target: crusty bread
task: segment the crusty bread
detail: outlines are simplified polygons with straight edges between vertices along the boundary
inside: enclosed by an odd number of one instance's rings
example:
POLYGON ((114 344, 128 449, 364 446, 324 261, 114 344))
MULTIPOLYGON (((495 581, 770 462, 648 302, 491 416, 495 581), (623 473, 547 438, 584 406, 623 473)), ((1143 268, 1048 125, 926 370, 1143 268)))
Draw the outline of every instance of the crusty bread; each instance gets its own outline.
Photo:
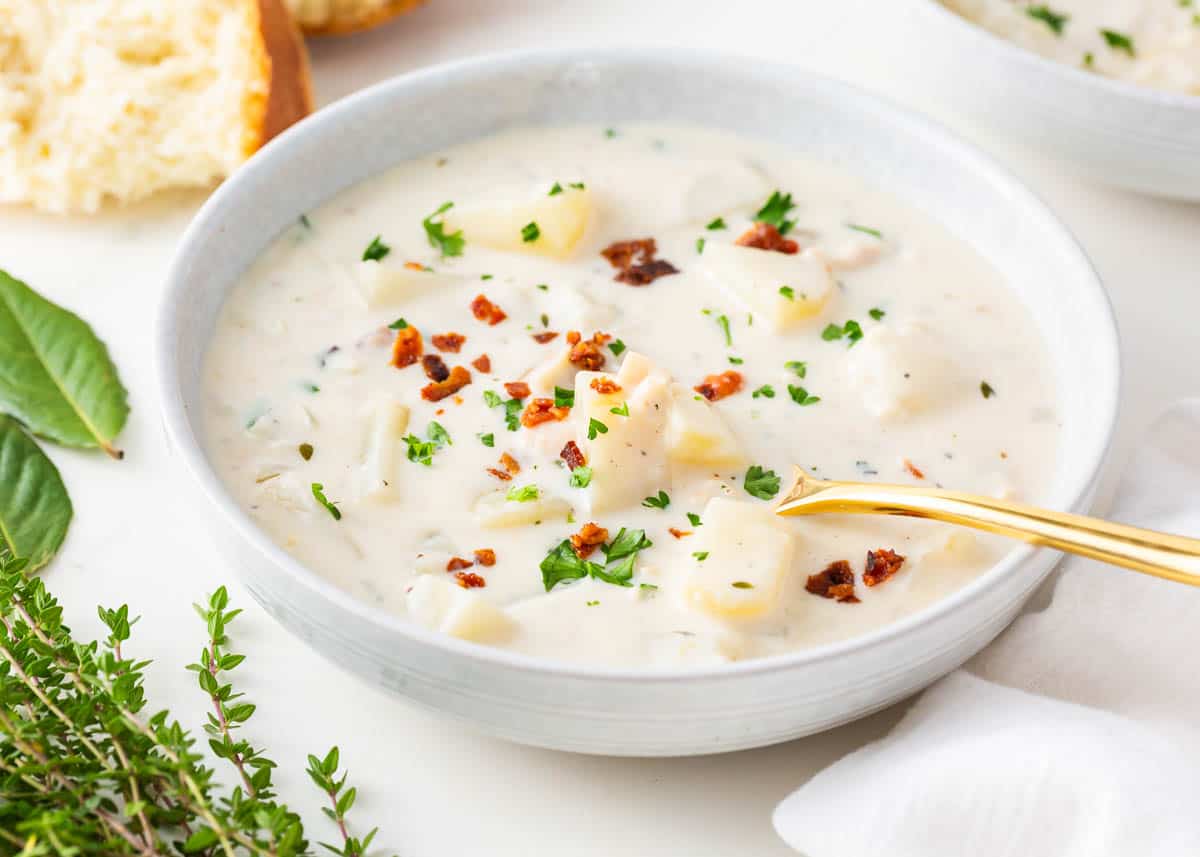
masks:
POLYGON ((420 5, 425 0, 285 0, 301 28, 308 34, 343 34, 365 30, 383 23, 420 5))
POLYGON ((223 178, 274 135, 308 113, 312 104, 306 53, 295 24, 278 0, 0 0, 0 203, 27 203, 52 212, 92 212, 108 200, 131 202, 168 187, 206 187, 223 178))

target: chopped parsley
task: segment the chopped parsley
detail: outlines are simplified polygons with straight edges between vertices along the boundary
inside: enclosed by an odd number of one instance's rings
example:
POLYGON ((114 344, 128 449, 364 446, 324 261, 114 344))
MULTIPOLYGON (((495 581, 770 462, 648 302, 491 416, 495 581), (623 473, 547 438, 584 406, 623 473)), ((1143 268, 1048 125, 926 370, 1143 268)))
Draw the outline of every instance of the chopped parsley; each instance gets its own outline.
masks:
POLYGON ((323 484, 315 482, 310 484, 312 493, 317 502, 325 508, 335 520, 341 521, 342 515, 336 504, 329 501, 326 497, 323 491, 323 484))
POLYGON ((364 251, 362 255, 362 261, 379 261, 386 257, 391 251, 391 247, 381 241, 381 235, 378 235, 373 238, 364 251))
POLYGON ((790 301, 795 301, 795 292, 792 287, 785 285, 779 288, 779 294, 790 301))
POLYGON ((585 602, 585 605, 589 607, 596 606, 600 604, 600 600, 590 600, 585 602))
POLYGON ((785 368, 791 370, 800 378, 805 378, 807 373, 807 365, 806 361, 789 361, 784 364, 785 368))
POLYGON ((536 241, 540 236, 540 228, 536 222, 532 221, 521 228, 521 235, 523 243, 531 243, 536 241))
POLYGON ((586 185, 582 182, 569 182, 568 187, 578 190, 584 190, 586 185))
POLYGON ((572 547, 569 539, 565 539, 552 549, 540 564, 545 590, 549 591, 560 582, 590 577, 615 585, 631 587, 636 556, 639 551, 652 546, 652 542, 646 538, 643 530, 629 530, 622 528, 612 542, 602 547, 605 558, 604 564, 580 559, 572 547))
POLYGON ((408 328, 409 326, 406 320, 402 316, 388 325, 388 328, 394 330, 399 330, 408 328))
POLYGON ((651 547, 653 543, 646 537, 644 530, 628 530, 622 527, 612 542, 602 548, 608 562, 616 561, 626 557, 636 555, 639 551, 651 547))
POLYGON ((701 526, 702 524, 701 518, 699 514, 695 513, 687 512, 686 516, 689 522, 693 526, 701 526))
POLYGON ((1083 55, 1082 65, 1086 68, 1092 68, 1094 65, 1094 55, 1090 50, 1083 55))
POLYGON ((762 397, 769 398, 775 398, 775 391, 773 387, 767 383, 752 391, 752 398, 755 399, 762 397))
POLYGON ((312 444, 305 442, 298 445, 298 452, 301 458, 306 461, 310 460, 314 453, 314 448, 312 444))
POLYGON ((744 488, 750 495, 763 500, 770 500, 778 493, 780 486, 780 477, 771 470, 764 470, 760 465, 751 465, 746 472, 744 479, 744 488))
POLYGON ((756 214, 754 218, 756 222, 765 223, 776 227, 781 235, 790 231, 795 225, 795 220, 787 220, 787 215, 795 206, 790 193, 782 194, 776 189, 756 214))
POLYGON ((616 357, 626 350, 627 346, 619 338, 609 344, 609 348, 616 357))
POLYGON ((733 356, 729 356, 728 359, 729 363, 735 365, 741 365, 745 362, 743 358, 733 356))
POLYGON ((691 555, 698 561, 703 561, 708 558, 710 552, 706 551, 696 551, 691 555))
POLYGON ((847 320, 844 325, 840 326, 834 323, 829 323, 822 332, 822 339, 826 341, 835 341, 845 338, 851 347, 864 336, 860 324, 854 320, 847 320))
POLYGON ((984 399, 990 398, 995 395, 995 389, 985 380, 980 382, 980 391, 984 399))
POLYGON ((728 228, 722 217, 718 217, 708 223, 705 228, 710 231, 721 230, 728 228))
POLYGON ((571 487, 581 488, 585 488, 590 484, 592 477, 592 468, 586 465, 582 465, 575 468, 571 473, 569 483, 571 487))
POLYGON ((1067 23, 1070 19, 1069 15, 1055 12, 1046 5, 1028 6, 1025 11, 1030 18, 1044 22, 1056 35, 1061 36, 1067 23))
POLYGON ((608 139, 616 138, 618 132, 612 128, 606 128, 604 132, 604 136, 608 139))
POLYGON ((595 440, 598 434, 607 434, 608 428, 605 424, 594 418, 590 418, 587 431, 587 436, 589 440, 595 440))
POLYGON ((506 500, 516 502, 530 502, 538 499, 540 495, 538 486, 532 484, 523 486, 514 486, 507 491, 506 500))
POLYGON ((483 281, 487 281, 493 279, 493 275, 486 273, 481 275, 480 279, 483 281))
POLYGON ((402 439, 407 444, 407 457, 409 461, 431 467, 432 456, 436 450, 435 444, 410 433, 402 439))
POLYGON ((563 188, 560 183, 556 181, 549 191, 547 196, 554 196, 563 193, 563 188))
POLYGON ((878 239, 882 240, 883 236, 879 230, 865 226, 851 223, 846 225, 849 229, 870 235, 878 239))
POLYGON ((574 390, 555 386, 554 389, 554 402, 556 407, 565 407, 570 408, 574 406, 575 394, 574 390))
POLYGON ((878 307, 869 309, 868 313, 871 318, 876 321, 882 320, 886 314, 886 312, 878 307))
POLYGON ((646 591, 657 591, 659 587, 657 585, 648 583, 639 583, 639 589, 646 591))
POLYGON ((483 400, 488 407, 495 407, 501 405, 504 401, 498 394, 491 390, 485 390, 483 393, 483 400))
POLYGON ((702 237, 696 239, 695 245, 697 254, 702 254, 704 250, 706 243, 706 239, 702 237))
POLYGON ((549 286, 546 284, 538 284, 534 287, 540 290, 546 292, 549 290, 549 286))
POLYGON ((437 218, 453 207, 453 202, 445 202, 435 212, 423 219, 422 223, 430 245, 440 251, 442 257, 448 257, 461 256, 465 242, 462 230, 446 235, 444 224, 441 220, 435 222, 433 218, 437 218))
POLYGON ((1136 53, 1133 40, 1130 36, 1116 31, 1101 28, 1100 32, 1109 47, 1117 51, 1122 51, 1132 58, 1136 57, 1136 53))
POLYGON ((504 401, 506 427, 508 431, 517 431, 520 427, 520 419, 523 408, 521 400, 515 398, 504 401))
POLYGON ((621 416, 629 417, 630 413, 627 401, 622 403, 619 407, 614 407, 610 408, 610 413, 621 416))
POLYGON ((494 447, 494 433, 481 434, 476 435, 484 447, 494 447))
POLYGON ((320 387, 314 383, 305 381, 300 384, 302 390, 314 394, 320 392, 320 387))
POLYGON ((449 445, 453 445, 450 435, 444 427, 439 423, 435 421, 431 421, 427 430, 427 434, 430 440, 438 447, 449 445))
POLYGON ((669 506, 670 502, 669 495, 664 491, 660 490, 657 495, 644 498, 641 504, 645 507, 664 510, 669 506))
POLYGON ((598 565, 578 557, 573 549, 569 540, 564 539, 541 561, 540 566, 545 591, 549 592, 560 582, 588 577, 598 565))
POLYGON ((312 224, 310 220, 306 214, 301 214, 298 220, 301 226, 307 229, 312 230, 312 224))
POLYGON ((718 325, 722 330, 727 347, 732 347, 732 339, 729 318, 723 314, 718 316, 716 320, 718 325))
POLYGON ((549 317, 547 313, 542 313, 539 319, 544 329, 549 326, 549 317))
POLYGON ((743 589, 752 589, 755 587, 752 583, 745 581, 735 581, 731 583, 732 588, 743 589))
POLYGON ((803 406, 807 406, 815 404, 821 401, 820 397, 811 395, 806 391, 804 387, 789 384, 787 387, 791 399, 797 404, 803 406))

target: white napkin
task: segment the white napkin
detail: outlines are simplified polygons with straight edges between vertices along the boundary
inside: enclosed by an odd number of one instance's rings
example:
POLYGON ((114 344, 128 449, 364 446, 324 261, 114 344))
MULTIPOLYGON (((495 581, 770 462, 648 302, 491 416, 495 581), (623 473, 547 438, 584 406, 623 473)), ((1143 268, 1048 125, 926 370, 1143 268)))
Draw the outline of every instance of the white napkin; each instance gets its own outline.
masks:
MULTIPOLYGON (((775 811, 775 827, 784 840, 807 857, 1193 857, 1200 851, 1200 590, 1073 558, 1063 564, 1049 607, 1021 617, 996 643, 928 691, 888 736, 834 763, 783 801, 775 811)), ((1172 405, 1154 424, 1123 479, 1111 518, 1144 526, 1200 537, 1200 399, 1172 405)))

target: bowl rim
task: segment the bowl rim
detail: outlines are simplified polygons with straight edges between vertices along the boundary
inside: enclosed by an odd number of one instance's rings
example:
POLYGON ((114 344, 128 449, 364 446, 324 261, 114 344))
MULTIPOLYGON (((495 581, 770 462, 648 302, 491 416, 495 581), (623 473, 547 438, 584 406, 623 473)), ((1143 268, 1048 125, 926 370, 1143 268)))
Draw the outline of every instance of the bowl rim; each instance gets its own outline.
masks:
MULTIPOLYGON (((166 276, 155 327, 154 360, 159 405, 167 439, 207 503, 218 511, 220 519, 292 582, 383 633, 394 634, 455 657, 531 675, 545 675, 607 683, 668 684, 734 679, 808 666, 882 645, 903 637, 983 596, 1028 563, 1036 548, 1022 544, 962 588, 916 612, 867 633, 808 649, 717 665, 677 667, 617 667, 557 661, 462 640, 423 627, 352 596, 286 552, 241 509, 221 481, 190 424, 181 386, 174 380, 180 375, 175 344, 185 302, 185 273, 211 237, 222 230, 218 215, 226 199, 238 196, 242 184, 271 160, 287 157, 293 142, 325 125, 338 125, 365 105, 414 87, 453 84, 464 75, 473 79, 528 67, 552 69, 580 62, 637 65, 647 69, 685 66, 705 75, 747 74, 744 63, 734 56, 686 48, 595 48, 533 50, 491 53, 443 63, 389 78, 331 103, 276 137, 230 177, 206 200, 181 237, 166 276)), ((1111 300, 1081 244, 1045 203, 997 161, 936 122, 880 96, 841 81, 779 63, 755 63, 777 75, 805 76, 807 83, 871 112, 880 125, 901 129, 955 155, 969 169, 987 179, 1059 237, 1058 242, 1090 276, 1089 289, 1093 292, 1099 312, 1096 336, 1103 337, 1107 352, 1106 365, 1097 366, 1096 378, 1111 378, 1111 384, 1096 389, 1096 416, 1107 425, 1102 441, 1090 451, 1086 471, 1089 475, 1061 508, 1076 511, 1091 498, 1112 443, 1119 407, 1121 380, 1119 337, 1111 300)))
POLYGON ((1140 101, 1150 106, 1200 114, 1200 96, 1156 88, 1086 71, 1071 65, 1048 58, 1005 38, 970 20, 944 5, 940 0, 915 0, 916 4, 928 14, 939 17, 944 24, 955 29, 965 38, 975 39, 976 44, 984 45, 1010 60, 1062 77, 1075 84, 1090 88, 1105 95, 1140 101))

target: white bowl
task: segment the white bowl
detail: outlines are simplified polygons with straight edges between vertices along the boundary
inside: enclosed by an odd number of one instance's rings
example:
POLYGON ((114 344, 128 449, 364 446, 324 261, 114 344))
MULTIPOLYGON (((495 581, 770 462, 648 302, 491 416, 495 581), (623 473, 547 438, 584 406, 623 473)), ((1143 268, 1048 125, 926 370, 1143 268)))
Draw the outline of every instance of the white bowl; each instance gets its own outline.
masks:
POLYGON ((910 62, 917 81, 955 111, 996 132, 1061 160, 1068 168, 1098 182, 1165 197, 1200 201, 1200 97, 1162 91, 1102 76, 1045 58, 998 36, 941 5, 937 0, 910 0, 907 24, 920 48, 910 62))
POLYGON ((253 594, 272 615, 324 655, 370 682, 507 739, 551 748, 619 755, 684 755, 765 745, 829 728, 904 698, 965 661, 1009 622, 1058 557, 1020 546, 975 582, 922 612, 860 638, 794 654, 709 668, 645 671, 567 666, 436 635, 354 599, 296 561, 248 518, 221 483, 200 443, 201 364, 221 303, 244 269, 296 217, 342 190, 400 161, 518 123, 666 119, 721 127, 786 143, 798 153, 857 173, 942 221, 999 268, 1031 313, 1047 344, 1060 393, 1063 440, 1047 506, 1079 510, 1088 500, 1116 418, 1119 370, 1117 335, 1106 296, 1084 253, 1050 212, 1012 177, 977 152, 931 124, 850 87, 781 67, 688 53, 579 51, 494 57, 442 66, 388 81, 326 108, 269 144, 212 196, 185 234, 169 276, 156 339, 160 390, 167 434, 202 499, 216 539, 253 594))

